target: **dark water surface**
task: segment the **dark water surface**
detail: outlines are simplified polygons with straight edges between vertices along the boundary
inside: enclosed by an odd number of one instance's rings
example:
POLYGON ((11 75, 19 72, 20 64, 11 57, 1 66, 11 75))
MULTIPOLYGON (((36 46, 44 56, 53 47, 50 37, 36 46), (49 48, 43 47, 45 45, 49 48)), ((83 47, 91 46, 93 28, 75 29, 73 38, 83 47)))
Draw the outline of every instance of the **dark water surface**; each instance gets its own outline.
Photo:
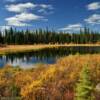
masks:
POLYGON ((15 53, 3 55, 0 56, 0 66, 1 68, 6 65, 6 64, 15 66, 19 66, 23 68, 37 67, 36 66, 36 64, 40 63, 51 64, 55 63, 57 59, 61 58, 59 57, 67 56, 71 54, 73 54, 73 55, 77 53, 82 54, 95 54, 100 53, 100 46, 94 46, 96 47, 90 46, 91 47, 84 46, 80 46, 74 47, 76 46, 72 47, 74 46, 70 47, 64 47, 52 48, 48 48, 36 51, 25 52, 21 53, 15 53))

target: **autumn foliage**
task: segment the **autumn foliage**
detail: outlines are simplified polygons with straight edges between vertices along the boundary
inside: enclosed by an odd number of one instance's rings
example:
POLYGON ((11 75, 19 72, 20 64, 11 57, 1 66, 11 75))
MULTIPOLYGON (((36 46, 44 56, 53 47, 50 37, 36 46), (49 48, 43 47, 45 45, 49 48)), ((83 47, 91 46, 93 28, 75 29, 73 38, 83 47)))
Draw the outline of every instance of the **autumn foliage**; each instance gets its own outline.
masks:
POLYGON ((76 83, 77 83, 79 79, 79 75, 84 65, 88 64, 89 68, 91 81, 94 87, 99 83, 100 83, 100 57, 99 53, 97 56, 96 54, 92 55, 80 55, 78 54, 74 56, 72 55, 71 55, 67 57, 61 58, 55 63, 57 64, 47 65, 39 65, 39 67, 25 70, 18 67, 5 66, 4 68, 0 69, 0 98, 5 97, 16 97, 20 98, 17 100, 74 100, 75 90, 76 83))

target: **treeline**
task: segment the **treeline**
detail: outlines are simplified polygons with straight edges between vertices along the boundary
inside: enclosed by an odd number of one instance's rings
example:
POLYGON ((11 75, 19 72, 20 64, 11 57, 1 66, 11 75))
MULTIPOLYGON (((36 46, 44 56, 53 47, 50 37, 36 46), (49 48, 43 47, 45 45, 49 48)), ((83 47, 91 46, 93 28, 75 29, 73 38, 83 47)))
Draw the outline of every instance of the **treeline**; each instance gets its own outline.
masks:
POLYGON ((51 43, 50 44, 60 43, 58 44, 65 43, 75 43, 75 44, 96 43, 100 42, 100 33, 98 32, 94 32, 89 30, 91 29, 88 28, 84 28, 84 30, 81 30, 81 28, 79 33, 71 33, 61 32, 49 31, 48 29, 44 30, 40 29, 35 31, 31 31, 27 29, 26 31, 22 31, 24 30, 20 31, 19 31, 15 29, 11 28, 8 30, 6 30, 2 33, 0 30, 0 44, 38 44, 40 43, 47 44, 51 43))

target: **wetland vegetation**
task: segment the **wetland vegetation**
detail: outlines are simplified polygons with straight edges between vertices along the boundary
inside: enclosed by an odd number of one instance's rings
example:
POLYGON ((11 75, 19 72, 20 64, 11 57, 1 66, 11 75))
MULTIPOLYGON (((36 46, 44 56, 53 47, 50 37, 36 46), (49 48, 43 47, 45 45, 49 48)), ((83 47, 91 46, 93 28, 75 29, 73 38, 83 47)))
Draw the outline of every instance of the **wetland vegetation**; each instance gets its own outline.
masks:
MULTIPOLYGON (((87 91, 88 91, 89 95, 88 96, 90 96, 94 98, 94 100, 99 100, 100 98, 100 92, 98 87, 96 90, 96 86, 100 84, 100 54, 90 54, 82 55, 76 54, 78 55, 69 55, 69 56, 58 59, 56 63, 54 64, 46 65, 48 64, 41 64, 39 65, 35 68, 27 69, 23 69, 19 67, 13 67, 9 65, 7 65, 3 68, 0 69, 0 96, 1 98, 5 97, 5 98, 9 97, 14 99, 19 98, 19 100, 61 100, 74 100, 74 96, 76 99, 76 87, 79 86, 81 91, 79 91, 83 93, 87 91), (86 86, 85 90, 81 90, 81 86, 77 85, 78 82, 79 84, 80 74, 83 81, 82 80, 82 84, 86 84, 83 86, 87 85, 86 86), (88 69, 89 75, 82 69, 86 66, 88 66, 88 69), (82 73, 85 73, 81 75, 81 70, 82 71, 82 73), (88 90, 88 87, 90 87, 90 90, 88 90), (92 84, 92 85, 88 85, 90 84, 92 84)), ((77 92, 78 94, 79 97, 79 92, 77 92)), ((86 96, 87 98, 87 95, 85 95, 86 96)), ((77 99, 80 100, 82 99, 77 99)))

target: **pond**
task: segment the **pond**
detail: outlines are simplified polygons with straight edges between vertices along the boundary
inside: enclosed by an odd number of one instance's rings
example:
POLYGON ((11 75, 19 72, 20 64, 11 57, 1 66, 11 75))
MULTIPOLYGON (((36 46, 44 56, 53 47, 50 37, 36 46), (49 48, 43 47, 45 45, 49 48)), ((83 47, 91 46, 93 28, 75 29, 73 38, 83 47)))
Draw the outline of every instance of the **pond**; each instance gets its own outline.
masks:
POLYGON ((90 46, 91 47, 87 46, 89 47, 85 46, 71 46, 73 47, 69 46, 71 47, 64 47, 52 48, 48 48, 40 50, 27 52, 19 53, 15 53, 3 55, 0 56, 0 66, 1 68, 5 66, 6 65, 11 65, 17 67, 15 66, 19 66, 23 68, 27 68, 36 67, 36 64, 42 63, 45 64, 54 64, 58 58, 59 59, 61 57, 67 56, 71 54, 74 55, 78 53, 81 54, 95 54, 100 53, 100 46, 94 46, 96 47, 90 46))

